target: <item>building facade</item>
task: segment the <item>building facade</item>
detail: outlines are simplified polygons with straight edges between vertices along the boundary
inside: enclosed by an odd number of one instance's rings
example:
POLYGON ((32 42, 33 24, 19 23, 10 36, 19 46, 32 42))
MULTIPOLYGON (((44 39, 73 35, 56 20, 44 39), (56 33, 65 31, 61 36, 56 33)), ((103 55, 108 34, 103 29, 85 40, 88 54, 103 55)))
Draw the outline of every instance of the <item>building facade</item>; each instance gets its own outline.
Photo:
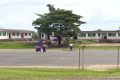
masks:
POLYGON ((79 39, 83 39, 92 40, 107 40, 116 41, 120 41, 120 30, 110 31, 97 30, 95 31, 81 31, 81 33, 79 37, 79 39))
MULTIPOLYGON (((43 41, 48 40, 48 37, 46 33, 40 33, 40 36, 41 40, 45 40, 43 41)), ((55 36, 53 32, 50 36, 49 34, 49 40, 51 40, 51 41, 57 38, 55 36)))
POLYGON ((0 29, 0 40, 9 39, 32 39, 32 35, 33 31, 27 30, 21 30, 7 29, 0 29))

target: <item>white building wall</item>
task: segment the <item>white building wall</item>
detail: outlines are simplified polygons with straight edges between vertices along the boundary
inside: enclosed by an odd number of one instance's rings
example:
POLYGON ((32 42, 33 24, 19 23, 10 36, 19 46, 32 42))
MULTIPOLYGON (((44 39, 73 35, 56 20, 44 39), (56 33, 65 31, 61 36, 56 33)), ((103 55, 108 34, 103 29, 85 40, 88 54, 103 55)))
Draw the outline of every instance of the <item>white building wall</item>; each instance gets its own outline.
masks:
MULTIPOLYGON (((0 39, 9 39, 9 36, 10 38, 11 39, 22 39, 21 33, 19 33, 19 37, 16 32, 14 36, 11 31, 10 35, 9 34, 9 32, 6 32, 6 35, 3 35, 3 32, 1 32, 0 39)), ((32 38, 32 32, 30 36, 28 32, 26 36, 24 35, 26 34, 23 34, 24 38, 23 36, 24 39, 28 39, 32 38)), ((5 32, 4 31, 4 33, 5 33, 5 32)))
POLYGON ((92 40, 96 39, 100 39, 102 38, 98 36, 98 33, 96 33, 96 36, 92 36, 94 37, 90 36, 92 37, 88 36, 88 33, 86 33, 86 37, 81 37, 81 36, 77 38, 80 39, 94 39, 92 40))
POLYGON ((116 33, 116 37, 119 37, 118 34, 119 33, 116 33))
POLYGON ((8 36, 0 36, 0 39, 9 39, 8 36))
POLYGON ((24 38, 28 38, 26 39, 32 38, 32 36, 24 36, 24 38))
POLYGON ((53 40, 57 38, 55 37, 50 36, 50 40, 53 40))
POLYGON ((120 39, 120 35, 119 37, 117 32, 116 35, 117 36, 108 36, 108 33, 107 35, 107 39, 115 40, 116 38, 116 40, 120 39))
POLYGON ((30 36, 28 32, 26 36, 24 33, 24 38, 28 39, 31 38, 32 38, 32 33, 30 36))
MULTIPOLYGON (((81 37, 80 35, 78 39, 92 39, 90 40, 102 39, 104 36, 103 37, 102 32, 100 36, 99 37, 97 32, 95 37, 89 37, 87 32, 86 34, 86 37, 81 37)), ((109 36, 108 37, 108 32, 107 35, 106 35, 108 40, 111 39, 112 40, 116 40, 114 39, 119 40, 120 39, 120 35, 119 37, 117 32, 116 31, 116 36, 109 36)))
POLYGON ((12 36, 11 39, 23 38, 21 36, 12 36))

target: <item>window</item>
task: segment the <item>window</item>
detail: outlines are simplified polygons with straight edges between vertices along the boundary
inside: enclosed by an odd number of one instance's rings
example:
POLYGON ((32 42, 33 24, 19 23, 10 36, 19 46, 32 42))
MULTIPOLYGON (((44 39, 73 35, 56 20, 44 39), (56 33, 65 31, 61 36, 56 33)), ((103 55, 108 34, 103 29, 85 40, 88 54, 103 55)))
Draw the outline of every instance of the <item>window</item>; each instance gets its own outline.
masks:
POLYGON ((2 36, 2 32, 0 32, 0 36, 2 36))
POLYGON ((42 34, 42 37, 44 37, 44 34, 42 34))
POLYGON ((15 36, 15 32, 14 33, 13 31, 12 36, 15 36))
POLYGON ((118 33, 118 36, 120 36, 120 33, 118 33))
POLYGON ((19 33, 17 31, 17 36, 19 36, 19 33))
POLYGON ((31 33, 29 33, 29 36, 31 36, 31 33))
POLYGON ((27 36, 27 33, 25 33, 25 36, 27 36))
POLYGON ((82 37, 86 37, 86 33, 81 33, 80 36, 82 37))
POLYGON ((116 33, 108 33, 108 36, 116 36, 116 33))
POLYGON ((95 37, 97 35, 94 33, 88 33, 88 36, 91 37, 95 37))
POLYGON ((6 32, 3 32, 3 36, 6 36, 6 32))
POLYGON ((98 33, 98 37, 102 36, 100 35, 102 34, 98 33))

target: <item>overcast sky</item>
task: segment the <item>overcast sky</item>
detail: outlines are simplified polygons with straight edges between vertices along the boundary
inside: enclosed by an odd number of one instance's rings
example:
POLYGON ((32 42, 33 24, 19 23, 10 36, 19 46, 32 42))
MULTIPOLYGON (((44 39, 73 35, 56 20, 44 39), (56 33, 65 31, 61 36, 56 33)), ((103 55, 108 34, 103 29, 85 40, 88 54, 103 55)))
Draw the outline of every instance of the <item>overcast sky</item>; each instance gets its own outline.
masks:
POLYGON ((80 20, 83 20, 88 23, 80 26, 80 29, 83 30, 95 30, 99 29, 106 30, 118 30, 120 26, 120 0, 0 0, 0 27, 7 29, 22 29, 35 30, 34 27, 33 25, 32 27, 32 21, 36 19, 38 17, 34 14, 36 13, 43 14, 48 12, 48 8, 46 6, 47 4, 51 4, 54 5, 55 8, 65 9, 68 10, 72 10, 73 12, 74 13, 82 16, 84 17, 80 20))

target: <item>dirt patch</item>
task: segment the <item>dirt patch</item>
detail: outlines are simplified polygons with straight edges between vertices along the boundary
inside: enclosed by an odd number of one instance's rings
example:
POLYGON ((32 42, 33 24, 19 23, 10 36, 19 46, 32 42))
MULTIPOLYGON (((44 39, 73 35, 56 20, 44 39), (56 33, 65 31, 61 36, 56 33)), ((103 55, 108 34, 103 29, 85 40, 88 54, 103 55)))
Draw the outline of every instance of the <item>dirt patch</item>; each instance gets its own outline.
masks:
MULTIPOLYGON (((120 43, 97 43, 93 44, 88 44, 84 46, 119 46, 120 46, 120 43)), ((83 46, 85 45, 81 45, 83 46)))
MULTIPOLYGON (((57 68, 60 69, 58 68, 65 69, 79 69, 79 67, 75 66, 0 66, 0 68, 57 68)), ((92 65, 90 66, 84 66, 84 69, 91 70, 99 71, 103 71, 113 69, 117 69, 117 65, 92 65)), ((81 66, 80 69, 82 69, 81 66)))
POLYGON ((98 71, 103 71, 113 69, 117 69, 118 66, 116 65, 90 65, 92 66, 87 66, 86 69, 88 69, 98 71))

